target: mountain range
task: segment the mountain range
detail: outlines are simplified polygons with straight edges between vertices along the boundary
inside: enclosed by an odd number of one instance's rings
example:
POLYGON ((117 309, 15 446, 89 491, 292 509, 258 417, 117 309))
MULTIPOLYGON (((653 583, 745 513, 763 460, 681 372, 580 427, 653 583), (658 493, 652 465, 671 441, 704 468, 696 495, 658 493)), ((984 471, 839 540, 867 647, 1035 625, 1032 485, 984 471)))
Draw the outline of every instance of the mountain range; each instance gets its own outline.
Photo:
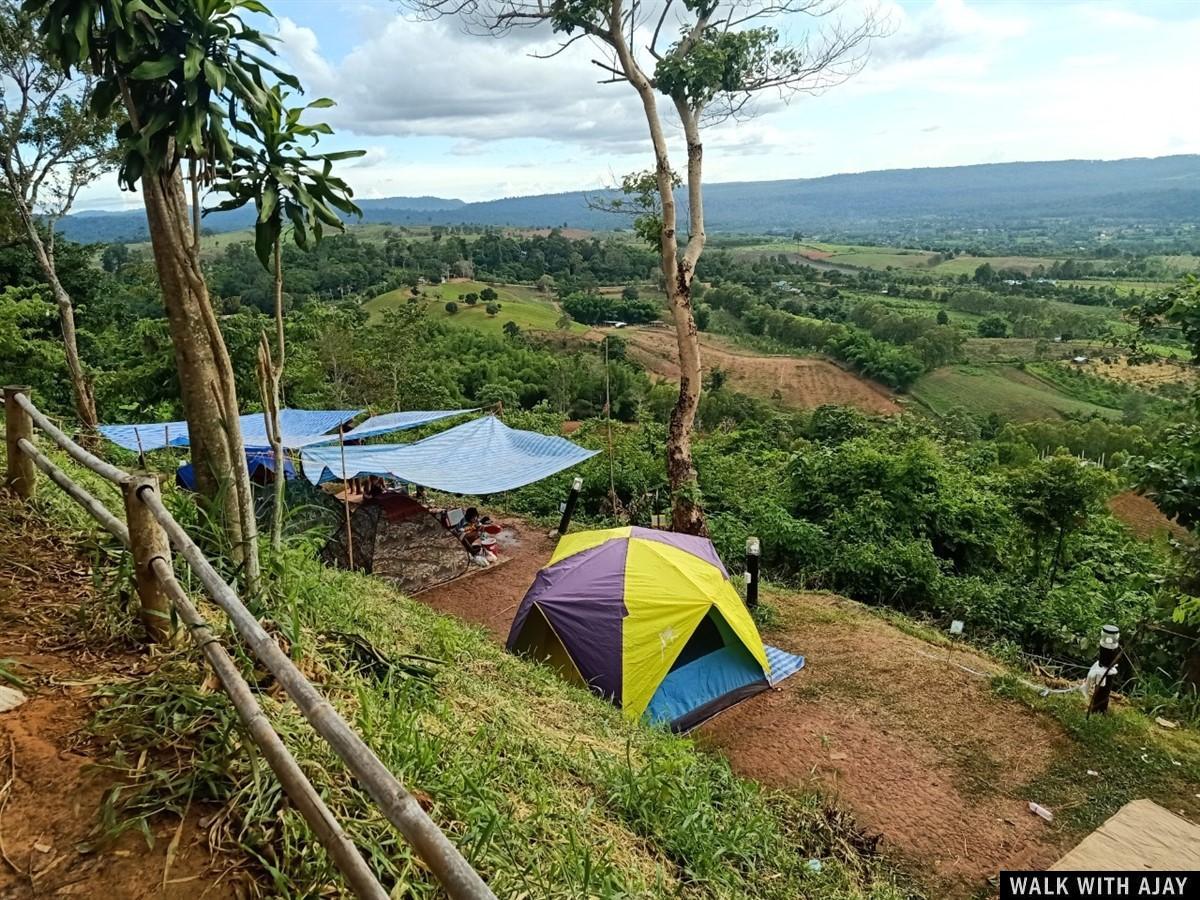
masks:
MULTIPOLYGON (((989 229, 1065 222, 1111 228, 1138 226, 1165 227, 1195 223, 1200 215, 1200 154, 1104 161, 1077 160, 988 164, 938 168, 898 169, 801 179, 712 183, 705 187, 706 227, 712 233, 903 233, 910 236, 952 225, 956 229, 989 229)), ((606 231, 627 225, 626 220, 594 207, 594 201, 618 197, 614 191, 600 191, 547 194, 474 202, 426 196, 360 200, 364 221, 402 225, 465 224, 524 227, 567 227, 606 231)), ((67 238, 83 242, 139 241, 148 238, 143 212, 137 210, 117 212, 95 211, 70 215, 59 224, 67 238)), ((206 215, 204 225, 216 233, 247 228, 254 220, 252 209, 206 215)))

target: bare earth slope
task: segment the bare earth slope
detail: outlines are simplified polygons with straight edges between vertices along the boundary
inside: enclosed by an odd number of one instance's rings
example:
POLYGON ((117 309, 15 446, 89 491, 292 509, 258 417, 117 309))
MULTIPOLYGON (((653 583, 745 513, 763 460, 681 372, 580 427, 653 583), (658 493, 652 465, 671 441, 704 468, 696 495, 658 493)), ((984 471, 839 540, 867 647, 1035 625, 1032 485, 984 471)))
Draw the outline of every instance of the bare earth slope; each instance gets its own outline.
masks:
MULTIPOLYGON (((870 414, 895 414, 902 409, 888 389, 857 376, 822 358, 760 355, 732 346, 711 335, 701 335, 703 365, 706 372, 718 367, 727 374, 729 384, 733 389, 748 395, 774 400, 794 409, 811 409, 824 404, 837 404, 851 406, 870 414)), ((618 333, 628 342, 628 354, 650 372, 662 378, 677 380, 679 376, 678 357, 674 334, 669 328, 626 328, 618 333)), ((598 340, 604 332, 593 331, 588 334, 598 340)))
POLYGON ((147 656, 103 642, 86 618, 93 591, 88 563, 24 516, 12 499, 0 496, 0 658, 7 669, 25 682, 26 703, 0 714, 0 899, 57 896, 118 900, 203 897, 213 900, 235 897, 236 884, 213 865, 195 807, 184 822, 170 819, 153 822, 154 847, 149 849, 142 834, 130 830, 110 845, 98 842, 93 831, 104 794, 118 780, 86 738, 85 728, 95 709, 94 692, 103 685, 139 677, 154 664, 147 656))

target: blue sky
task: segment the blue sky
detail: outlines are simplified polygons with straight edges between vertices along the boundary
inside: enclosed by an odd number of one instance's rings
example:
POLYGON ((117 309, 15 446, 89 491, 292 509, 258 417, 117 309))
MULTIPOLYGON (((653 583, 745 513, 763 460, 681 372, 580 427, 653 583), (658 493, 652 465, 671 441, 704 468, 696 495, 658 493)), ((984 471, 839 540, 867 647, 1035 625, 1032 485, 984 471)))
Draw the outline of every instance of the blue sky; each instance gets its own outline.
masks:
MULTIPOLYGON (((1200 117, 1195 116, 1196 88, 1200 81, 1200 2, 1185 0, 1018 2, 1014 0, 848 0, 836 14, 851 22, 873 7, 888 19, 890 35, 874 43, 865 68, 846 83, 818 95, 764 98, 754 118, 709 129, 705 142, 708 180, 727 181, 806 177, 874 169, 1071 158, 1105 159, 1200 152, 1200 117)), ((596 50, 581 43, 553 60, 532 59, 529 51, 553 47, 553 36, 539 33, 499 39, 466 35, 454 22, 419 22, 387 0, 267 0, 277 16, 282 56, 313 96, 330 96, 340 105, 322 114, 337 130, 329 149, 364 148, 368 155, 341 170, 361 198, 425 194, 473 200, 612 185, 626 172, 648 168, 652 163, 639 103, 628 84, 597 85, 600 71, 588 63, 596 50)), ((136 195, 121 196, 112 177, 90 188, 80 208, 110 208, 138 203, 136 195)), ((812 26, 811 19, 799 17, 780 23, 793 36, 812 26)))

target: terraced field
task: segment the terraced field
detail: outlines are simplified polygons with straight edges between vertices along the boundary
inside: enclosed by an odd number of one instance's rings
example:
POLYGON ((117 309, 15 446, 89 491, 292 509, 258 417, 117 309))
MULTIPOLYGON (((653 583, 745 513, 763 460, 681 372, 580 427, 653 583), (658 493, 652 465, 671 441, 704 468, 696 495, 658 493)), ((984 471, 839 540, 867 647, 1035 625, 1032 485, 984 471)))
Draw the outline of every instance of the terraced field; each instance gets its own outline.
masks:
POLYGON ((917 381, 910 392, 914 398, 935 413, 944 414, 957 407, 979 414, 987 415, 994 412, 1006 418, 1021 421, 1062 418, 1068 415, 1098 415, 1108 418, 1120 416, 1119 410, 1068 397, 1046 382, 1009 365, 981 366, 959 365, 947 367, 930 372, 917 381))

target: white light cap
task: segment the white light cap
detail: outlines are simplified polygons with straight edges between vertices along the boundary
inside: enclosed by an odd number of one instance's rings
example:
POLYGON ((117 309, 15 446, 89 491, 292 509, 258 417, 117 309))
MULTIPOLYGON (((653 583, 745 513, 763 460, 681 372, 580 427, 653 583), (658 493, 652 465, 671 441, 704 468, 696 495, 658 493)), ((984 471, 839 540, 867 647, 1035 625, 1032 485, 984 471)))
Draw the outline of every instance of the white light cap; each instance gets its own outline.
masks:
POLYGON ((761 551, 760 542, 758 537, 750 536, 746 542, 746 554, 752 556, 759 556, 761 551))

